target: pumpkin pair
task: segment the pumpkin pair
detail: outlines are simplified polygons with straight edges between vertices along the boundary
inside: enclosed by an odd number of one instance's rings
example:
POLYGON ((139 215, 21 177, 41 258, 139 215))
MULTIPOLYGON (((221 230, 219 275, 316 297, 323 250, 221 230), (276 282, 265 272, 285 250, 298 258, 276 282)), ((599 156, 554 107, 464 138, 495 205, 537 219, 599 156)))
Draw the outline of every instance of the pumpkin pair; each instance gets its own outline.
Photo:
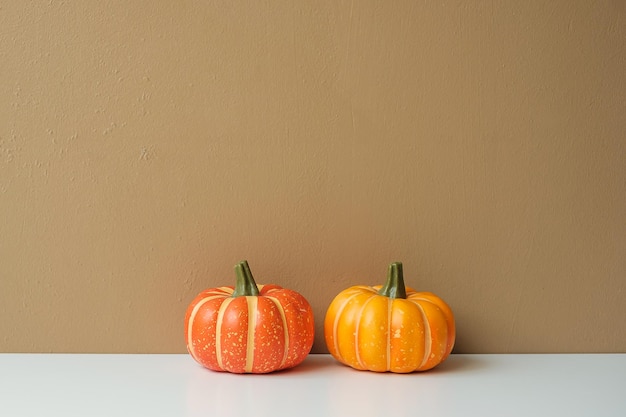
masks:
MULTIPOLYGON (((188 351, 197 362, 211 370, 238 373, 266 373, 293 367, 301 363, 310 352, 314 339, 314 322, 313 311, 307 300, 297 292, 274 285, 256 285, 246 260, 235 265, 236 285, 208 289, 200 293, 189 305, 185 319, 185 336, 188 351)), ((455 339, 454 316, 449 306, 437 296, 428 292, 418 292, 405 286, 401 262, 394 262, 389 267, 387 280, 384 286, 353 286, 339 293, 328 307, 324 324, 325 341, 330 354, 338 361, 355 369, 382 372, 406 373, 431 369, 446 359, 452 351, 455 339)))

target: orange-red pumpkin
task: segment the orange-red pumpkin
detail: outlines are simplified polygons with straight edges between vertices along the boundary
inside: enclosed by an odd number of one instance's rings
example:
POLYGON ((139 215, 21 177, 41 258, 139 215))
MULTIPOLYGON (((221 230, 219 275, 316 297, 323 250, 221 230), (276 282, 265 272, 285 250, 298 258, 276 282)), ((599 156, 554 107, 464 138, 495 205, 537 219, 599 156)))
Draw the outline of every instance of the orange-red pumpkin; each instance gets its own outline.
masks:
POLYGON ((314 317, 309 303, 302 295, 292 290, 282 288, 276 285, 256 285, 247 262, 243 261, 235 266, 237 279, 235 287, 229 286, 208 289, 202 292, 192 301, 187 310, 185 321, 185 333, 187 348, 192 357, 202 365, 212 370, 236 373, 266 373, 296 366, 304 360, 310 351, 314 340, 314 317))
POLYGON ((428 370, 443 362, 451 353, 455 340, 455 325, 453 313, 448 305, 440 298, 430 292, 417 292, 410 288, 405 287, 401 262, 395 262, 390 265, 386 286, 354 286, 339 293, 329 306, 325 319, 324 328, 326 344, 331 355, 340 362, 356 369, 383 372, 389 371, 399 373, 428 370))

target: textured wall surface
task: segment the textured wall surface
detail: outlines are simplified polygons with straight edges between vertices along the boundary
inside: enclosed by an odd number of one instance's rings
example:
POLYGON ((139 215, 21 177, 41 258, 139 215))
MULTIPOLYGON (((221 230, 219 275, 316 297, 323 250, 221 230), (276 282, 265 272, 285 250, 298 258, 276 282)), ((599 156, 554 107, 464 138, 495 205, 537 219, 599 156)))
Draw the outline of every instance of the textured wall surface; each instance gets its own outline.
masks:
POLYGON ((383 283, 389 261, 403 261, 407 285, 440 294, 455 310, 458 328, 457 352, 626 352, 626 302, 626 7, 624 1, 482 2, 450 1, 105 1, 8 1, 0 7, 0 352, 184 352, 183 319, 186 306, 201 289, 233 283, 235 262, 247 258, 259 283, 277 283, 300 291, 313 304, 317 323, 316 352, 325 352, 321 326, 326 308, 336 293, 350 285, 383 283))

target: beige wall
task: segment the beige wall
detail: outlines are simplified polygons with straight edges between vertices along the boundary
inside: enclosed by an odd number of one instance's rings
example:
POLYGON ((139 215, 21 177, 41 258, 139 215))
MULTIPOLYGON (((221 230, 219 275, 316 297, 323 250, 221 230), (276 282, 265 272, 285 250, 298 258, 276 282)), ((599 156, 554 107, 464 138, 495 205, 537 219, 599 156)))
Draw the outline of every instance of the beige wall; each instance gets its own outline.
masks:
POLYGON ((315 308, 317 324, 316 352, 324 351, 321 322, 333 295, 350 285, 381 283, 389 261, 403 260, 407 284, 442 295, 456 312, 458 332, 457 352, 626 352, 626 88, 626 9, 622 0, 530 2, 402 1, 35 1, 8 0, 0 9, 0 352, 184 352, 182 319, 187 305, 200 289, 233 283, 233 264, 247 258, 259 283, 275 282, 302 292, 315 308))

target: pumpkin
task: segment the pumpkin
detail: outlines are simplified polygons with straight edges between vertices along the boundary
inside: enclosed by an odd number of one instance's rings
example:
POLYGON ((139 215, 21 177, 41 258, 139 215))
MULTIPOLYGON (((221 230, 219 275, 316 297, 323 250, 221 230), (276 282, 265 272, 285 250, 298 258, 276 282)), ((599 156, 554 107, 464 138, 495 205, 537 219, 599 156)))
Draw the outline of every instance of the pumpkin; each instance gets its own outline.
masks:
POLYGON ((204 367, 217 371, 226 371, 234 373, 266 373, 296 366, 304 360, 310 351, 314 340, 314 319, 311 306, 302 295, 292 290, 273 285, 256 285, 247 261, 242 261, 235 266, 236 285, 211 288, 201 292, 191 303, 186 311, 185 324, 185 333, 187 349, 191 356, 204 367))
POLYGON ((411 288, 405 287, 401 262, 394 262, 389 266, 387 280, 384 286, 373 286, 357 285, 340 292, 331 303, 327 311, 324 324, 325 342, 330 353, 336 360, 355 369, 382 372, 406 373, 431 369, 445 360, 452 351, 455 340, 455 323, 453 314, 449 306, 440 298, 429 292, 417 292, 411 288))

